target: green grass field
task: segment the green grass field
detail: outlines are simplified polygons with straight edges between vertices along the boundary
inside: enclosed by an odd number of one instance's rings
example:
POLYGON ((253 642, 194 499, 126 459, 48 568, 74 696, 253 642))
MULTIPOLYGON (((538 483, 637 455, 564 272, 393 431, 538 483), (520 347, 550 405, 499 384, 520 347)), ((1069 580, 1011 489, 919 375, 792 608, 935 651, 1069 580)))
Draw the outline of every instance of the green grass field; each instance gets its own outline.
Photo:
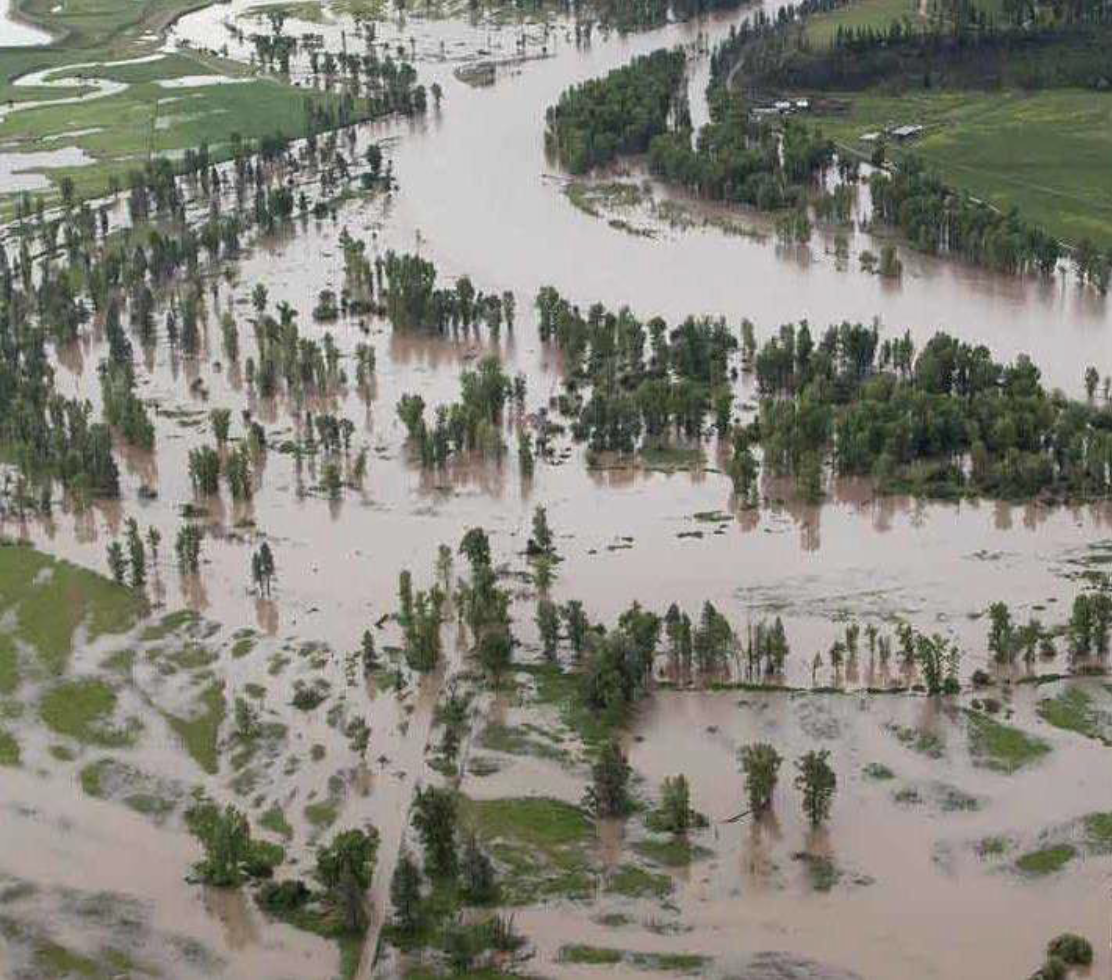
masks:
POLYGON ((928 128, 923 138, 903 148, 890 147, 891 154, 914 153, 935 168, 945 181, 1003 209, 1016 205, 1024 217, 1073 244, 1085 238, 1105 246, 1112 245, 1112 96, 1086 90, 1063 89, 1028 94, 1017 92, 926 92, 895 97, 866 94, 834 95, 852 104, 848 115, 823 117, 822 130, 845 145, 866 153, 869 147, 858 140, 863 133, 891 125, 922 124, 928 128))
POLYGON ((185 12, 207 6, 210 0, 76 0, 16 0, 16 10, 21 17, 49 31, 58 38, 58 47, 68 49, 110 47, 117 49, 130 47, 144 33, 159 33, 185 12))
MULTIPOLYGON (((17 0, 20 15, 55 34, 56 41, 47 47, 0 49, 0 103, 51 102, 56 104, 14 111, 0 121, 0 142, 7 152, 39 152, 77 146, 95 159, 92 165, 41 169, 55 187, 67 176, 73 179, 78 197, 104 195, 112 175, 121 178, 150 155, 175 155, 206 142, 214 159, 227 157, 232 133, 250 141, 279 131, 293 138, 306 132, 306 100, 333 100, 338 96, 303 91, 273 78, 251 77, 237 84, 168 88, 158 82, 199 75, 251 75, 245 66, 187 50, 130 66, 104 63, 149 55, 161 46, 160 34, 180 14, 208 5, 209 0, 65 0, 17 0), (88 79, 111 79, 129 86, 120 93, 76 103, 57 104, 61 100, 95 91, 88 79), (13 84, 23 74, 55 68, 48 81, 72 81, 72 85, 24 87, 13 84)), ((9 217, 15 210, 15 197, 0 187, 0 218, 9 217)), ((42 191, 49 202, 57 193, 42 191)))
POLYGON ((918 0, 860 0, 830 12, 807 18, 805 29, 808 40, 815 49, 830 46, 839 27, 846 28, 872 27, 885 30, 895 21, 907 20, 915 24, 921 22, 918 0))

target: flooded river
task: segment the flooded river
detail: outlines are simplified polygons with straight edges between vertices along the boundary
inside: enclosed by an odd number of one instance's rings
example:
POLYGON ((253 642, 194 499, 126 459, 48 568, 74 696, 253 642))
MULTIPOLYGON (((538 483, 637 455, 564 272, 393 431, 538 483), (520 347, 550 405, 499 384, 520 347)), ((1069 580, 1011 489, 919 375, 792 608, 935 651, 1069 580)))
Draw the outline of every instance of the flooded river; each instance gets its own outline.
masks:
MULTIPOLYGON (((526 378, 530 411, 559 390, 559 366, 538 341, 532 301, 540 285, 552 285, 581 305, 598 301, 675 321, 691 313, 753 319, 761 338, 788 320, 881 319, 886 330, 925 340, 938 328, 986 343, 999 358, 1028 352, 1053 383, 1077 394, 1085 365, 1107 366, 1112 346, 1106 303, 1067 284, 1006 279, 905 251, 901 282, 838 268, 821 233, 803 250, 703 227, 636 237, 572 206, 543 147, 543 113, 565 87, 667 44, 713 45, 744 13, 576 46, 563 25, 526 27, 526 62, 501 68, 493 87, 471 87, 453 69, 480 58, 513 59, 518 28, 420 20, 379 26, 379 39, 413 47, 423 83, 440 82, 445 102, 421 121, 365 127, 360 139, 383 139, 401 187, 388 198, 345 202, 336 221, 311 221, 296 235, 254 244, 211 306, 203 356, 185 360, 164 341, 139 358, 140 395, 158 405, 156 454, 125 452, 122 500, 77 514, 62 506, 49 522, 7 520, 3 532, 102 571, 106 546, 130 515, 161 530, 166 545, 157 576, 166 610, 189 606, 230 631, 253 627, 269 655, 308 640, 335 651, 323 675, 341 690, 344 658, 375 621, 395 610, 399 570, 411 569, 419 588, 430 583, 438 544, 457 545, 464 528, 488 529, 496 561, 520 573, 534 506, 545 505, 562 559, 552 598, 582 600, 592 621, 610 622, 634 601, 660 612, 676 601, 693 616, 710 599, 738 628, 780 615, 792 646, 785 681, 807 685, 814 653, 827 649, 849 620, 888 625, 899 618, 958 639, 965 651, 962 675, 987 665, 985 607, 1005 598, 1018 618, 1062 622, 1098 545, 1112 539, 1110 510, 879 498, 860 482, 832 485, 822 506, 802 506, 771 481, 759 511, 738 510, 712 440, 693 470, 640 467, 589 469, 579 446, 522 478, 514 458, 459 463, 432 475, 412 461, 394 405, 414 390, 431 406, 455 399, 460 371, 490 349, 526 378), (230 309, 249 339, 250 292, 256 281, 297 310, 303 334, 324 336, 310 316, 319 291, 343 286, 342 228, 376 251, 417 248, 449 278, 466 273, 485 291, 514 291, 518 324, 498 341, 422 339, 342 320, 328 328, 346 358, 363 340, 375 346, 378 368, 369 396, 344 389, 326 407, 358 422, 355 445, 370 450, 366 485, 332 502, 321 492, 315 463, 271 450, 250 504, 209 503, 201 580, 178 576, 170 552, 182 505, 192 500, 187 452, 211 440, 205 415, 214 406, 249 411, 265 425, 272 447, 300 432, 302 411, 283 399, 259 400, 219 350, 219 315, 230 309), (249 580, 256 530, 270 542, 279 565, 273 601, 260 601, 249 580)), ((736 749, 755 736, 783 739, 784 755, 829 741, 847 781, 825 840, 811 841, 792 803, 776 824, 712 826, 704 841, 715 856, 680 875, 674 897, 676 934, 645 927, 656 911, 637 905, 617 933, 577 907, 529 908, 516 921, 537 948, 539 974, 598 976, 558 962, 560 945, 577 940, 652 952, 688 949, 713 957, 724 975, 1010 980, 1034 969, 1044 940, 1068 926, 1104 943, 1103 863, 1040 889, 979 861, 973 847, 980 838, 1014 831, 1016 848, 1035 847, 1038 830, 1111 805, 1103 746, 1056 733, 1054 763, 1023 777, 981 776, 955 733, 944 777, 889 735, 893 725, 958 726, 962 718, 934 719, 925 699, 867 701, 850 694, 819 703, 678 692, 657 694, 634 727, 630 760, 650 789, 677 771, 690 776, 695 804, 718 822, 740 809, 736 749), (829 848, 843 883, 832 893, 815 892, 795 854, 805 847, 829 848), (926 801, 904 809, 859 774, 870 761, 887 764, 926 801), (829 965, 760 974, 747 957, 783 950, 829 965), (938 783, 957 784, 979 803, 945 818, 938 783)), ((77 805, 55 782, 27 772, 7 783, 0 870, 19 878, 42 878, 54 890, 77 886, 66 865, 91 869, 81 887, 154 899, 159 920, 218 952, 221 976, 331 976, 332 947, 181 884, 192 846, 180 830, 159 829, 111 804, 77 805), (73 826, 40 874, 24 856, 52 841, 51 820, 73 826), (93 853, 127 847, 144 873, 128 876, 93 853)), ((457 653, 401 702, 376 689, 347 696, 371 721, 371 762, 353 758, 337 726, 308 722, 288 707, 287 681, 259 676, 251 660, 226 664, 233 689, 260 682, 298 741, 326 746, 328 762, 276 780, 265 792, 301 806, 339 773, 350 790, 338 798, 342 824, 370 821, 383 833, 382 864, 372 897, 379 920, 414 785, 428 776, 423 758, 437 698, 462 663, 457 653)), ((477 798, 495 791, 576 797, 587 776, 526 759, 488 783, 469 775, 463 789, 477 798)), ((248 58, 250 52, 222 26, 253 4, 236 0, 183 17, 169 39, 248 58)), ((96 335, 60 352, 59 391, 99 401, 96 367, 105 350, 96 335)), ((538 644, 528 597, 514 605, 515 630, 530 657, 538 644)), ((323 32, 334 44, 352 23, 302 24, 290 19, 285 30, 323 32)), ((215 968, 161 951, 151 955, 191 976, 215 968)), ((703 57, 690 80, 692 99, 700 102, 708 68, 703 57)), ((292 811, 303 860, 315 837, 292 811)), ((162 769, 188 783, 199 775, 181 760, 162 769)), ((1031 697, 1019 695, 1016 717, 1035 722, 1031 697)), ((226 774, 203 782, 217 795, 229 793, 226 774)), ((854 254, 872 244, 857 232, 854 254)), ((863 668, 850 687, 871 684, 863 668)), ((756 396, 743 379, 740 399, 756 396)))

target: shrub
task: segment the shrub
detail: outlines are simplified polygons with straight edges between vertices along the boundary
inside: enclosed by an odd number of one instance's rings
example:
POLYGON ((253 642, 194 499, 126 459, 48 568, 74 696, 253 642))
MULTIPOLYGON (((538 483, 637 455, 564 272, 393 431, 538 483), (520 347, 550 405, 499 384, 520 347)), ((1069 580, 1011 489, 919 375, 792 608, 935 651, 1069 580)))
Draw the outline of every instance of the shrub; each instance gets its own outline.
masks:
POLYGON ((1069 932, 1061 934, 1050 941, 1047 947, 1047 959, 1056 958, 1069 965, 1082 966, 1090 966, 1093 960, 1093 950, 1089 941, 1082 936, 1069 932))

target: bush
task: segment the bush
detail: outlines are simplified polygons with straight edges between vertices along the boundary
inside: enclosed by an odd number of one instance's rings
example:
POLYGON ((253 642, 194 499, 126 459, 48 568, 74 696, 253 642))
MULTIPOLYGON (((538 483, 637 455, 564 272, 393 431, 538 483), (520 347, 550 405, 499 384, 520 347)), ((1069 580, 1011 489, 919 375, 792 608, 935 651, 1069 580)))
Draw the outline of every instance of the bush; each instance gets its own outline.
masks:
POLYGON ((1093 950, 1089 941, 1082 936, 1068 932, 1059 935, 1049 942, 1047 948, 1048 959, 1057 958, 1069 965, 1080 966, 1090 966, 1093 960, 1093 950))
POLYGON ((284 861, 285 857, 284 849, 279 845, 268 841, 252 840, 249 845, 246 858, 243 865, 244 873, 253 878, 270 878, 273 874, 274 869, 284 861))
POLYGON ((1049 956, 1043 965, 1032 978, 1032 980, 1065 980, 1068 972, 1068 967, 1065 961, 1055 956, 1049 956))
POLYGON ((267 882, 260 888, 257 898, 260 907, 274 915, 288 914, 301 908, 310 900, 311 892, 301 879, 290 879, 280 882, 267 882))

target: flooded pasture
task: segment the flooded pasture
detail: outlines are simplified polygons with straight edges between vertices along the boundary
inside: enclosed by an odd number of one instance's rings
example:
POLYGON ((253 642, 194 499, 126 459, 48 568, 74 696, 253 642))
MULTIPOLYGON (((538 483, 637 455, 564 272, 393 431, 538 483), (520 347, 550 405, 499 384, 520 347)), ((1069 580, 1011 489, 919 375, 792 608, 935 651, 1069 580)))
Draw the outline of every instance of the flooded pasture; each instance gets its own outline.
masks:
MULTIPOLYGON (((526 403, 502 424, 507 444, 561 388, 561 358, 539 340, 533 297, 547 284, 585 307, 597 301, 676 321, 691 313, 753 319, 761 337, 800 317, 816 325, 880 316, 886 331, 924 341, 939 328, 985 344, 1000 358, 1028 352, 1052 383, 1076 394, 1086 365, 1108 363, 1107 306, 1069 283, 1005 279, 901 249, 906 274, 895 284, 836 263, 831 242, 786 248, 765 236, 726 234, 698 202, 680 200, 691 226, 658 222, 638 236, 573 206, 543 144, 543 111, 564 89, 665 44, 713 45, 743 13, 576 45, 564 21, 523 25, 412 17, 378 24, 378 41, 412 49, 424 84, 439 83, 445 98, 424 120, 359 126, 357 151, 381 139, 400 188, 339 201, 332 216, 295 218, 289 231, 253 241, 225 273, 213 271, 199 354, 187 356, 160 333, 135 353, 139 395, 154 408, 155 452, 120 445, 121 500, 84 506, 62 499, 47 519, 6 511, 2 532, 64 561, 96 570, 129 516, 162 532, 147 591, 152 604, 95 633, 79 619, 60 641, 27 625, 38 596, 60 604, 91 585, 61 587, 64 563, 20 580, 26 596, 5 606, 17 681, 0 689, 0 734, 15 740, 17 765, 0 769, 0 972, 14 977, 67 976, 62 955, 116 963, 123 975, 287 977, 402 975, 421 955, 377 948, 415 787, 437 781, 438 708, 449 690, 472 695, 460 788, 475 826, 505 863, 514 922, 534 954, 522 969, 538 976, 594 977, 661 969, 734 978, 1010 978, 1033 971, 1050 936, 1069 930, 1089 936, 1098 951, 1093 976, 1111 968, 1105 948, 1112 801, 1098 723, 1112 708, 1100 679, 1029 683, 1067 660, 999 668, 987 650, 987 606, 1004 598, 1018 616, 1061 625, 1086 577, 1103 566, 1112 534, 1108 507, 937 501, 878 495, 867 481, 832 481, 820 506, 765 478, 759 509, 740 507, 714 437, 682 457, 603 466, 566 436, 524 477, 512 453, 422 469, 395 409, 404 393, 419 392, 431 408, 457 398, 461 373, 489 352, 526 383, 526 403), (711 690, 680 689, 664 671, 623 734, 641 809, 621 824, 575 824, 590 775, 592 736, 541 656, 527 543, 535 507, 545 506, 560 558, 551 599, 581 600, 591 622, 611 623, 635 601, 662 614, 673 601, 693 615, 710 600, 739 630, 780 617, 792 648, 776 690, 753 690, 732 674, 711 690), (244 808, 258 833, 283 844, 296 873, 309 875, 315 849, 334 830, 371 823, 380 832, 369 941, 346 948, 266 916, 249 897, 185 881, 198 852, 183 817, 196 788, 244 808), (518 662, 499 691, 484 690, 449 615, 441 665, 427 676, 403 672, 395 613, 401 569, 422 589, 434 580, 437 549, 483 527, 511 597, 518 662), (513 292, 518 319, 499 336, 416 337, 375 316, 313 320, 320 291, 345 288, 343 233, 367 243, 368 257, 416 249, 450 279, 467 273, 481 290, 513 292), (294 310, 303 337, 332 337, 346 366, 362 342, 375 349, 374 379, 307 399, 261 396, 220 346, 220 316, 231 313, 248 349, 255 284, 294 310), (899 621, 955 640, 963 650, 961 680, 985 670, 993 685, 941 702, 913 690, 916 673, 862 648, 844 666, 812 665, 853 622, 891 631, 899 621), (189 475, 189 451, 210 443, 209 409, 231 408, 236 439, 248 417, 264 425, 268 445, 249 502, 196 498, 189 475), (331 498, 317 456, 300 452, 309 410, 355 421, 354 448, 368 451, 367 477, 331 498), (792 759, 811 748, 829 749, 839 782, 831 820, 818 832, 806 825, 791 787, 792 759), (752 741, 772 741, 786 759, 772 814, 730 822, 745 807, 737 750, 752 741), (694 807, 709 819, 679 847, 644 826, 663 778, 686 774, 694 807), (578 830, 548 854, 514 820, 537 799, 559 801, 578 830), (171 548, 185 506, 199 507, 205 532, 201 574, 180 573, 171 548), (47 706, 90 689, 111 691, 109 705, 81 728, 57 719, 47 706), (1067 730, 1045 704, 1076 689, 1091 707, 1086 730, 1067 730), (251 581, 251 554, 264 539, 278 560, 273 596, 262 597, 251 581), (559 869, 541 889, 518 868, 532 845, 559 869), (371 629, 386 666, 365 679, 355 652, 371 629), (488 59, 500 63, 493 86, 470 86, 455 70, 488 59), (260 725, 249 739, 235 721, 238 702, 255 705, 260 725), (63 651, 67 674, 44 666, 47 649, 63 651), (360 752, 357 719, 370 733, 360 752)), ((223 25, 247 19, 250 0, 234 0, 183 16, 168 39, 249 60, 252 50, 223 25)), ((96 368, 107 352, 101 320, 56 353, 57 391, 101 404, 96 368)), ((334 9, 325 23, 286 22, 344 44, 353 22, 334 9)), ((707 78, 704 58, 689 83, 697 107, 707 78)), ((750 375, 734 385, 740 404, 757 399, 750 375)), ((222 76, 185 77, 166 86, 214 85, 222 76)), ((88 99, 124 83, 95 79, 88 99)), ((853 233, 855 255, 873 239, 853 233)))

